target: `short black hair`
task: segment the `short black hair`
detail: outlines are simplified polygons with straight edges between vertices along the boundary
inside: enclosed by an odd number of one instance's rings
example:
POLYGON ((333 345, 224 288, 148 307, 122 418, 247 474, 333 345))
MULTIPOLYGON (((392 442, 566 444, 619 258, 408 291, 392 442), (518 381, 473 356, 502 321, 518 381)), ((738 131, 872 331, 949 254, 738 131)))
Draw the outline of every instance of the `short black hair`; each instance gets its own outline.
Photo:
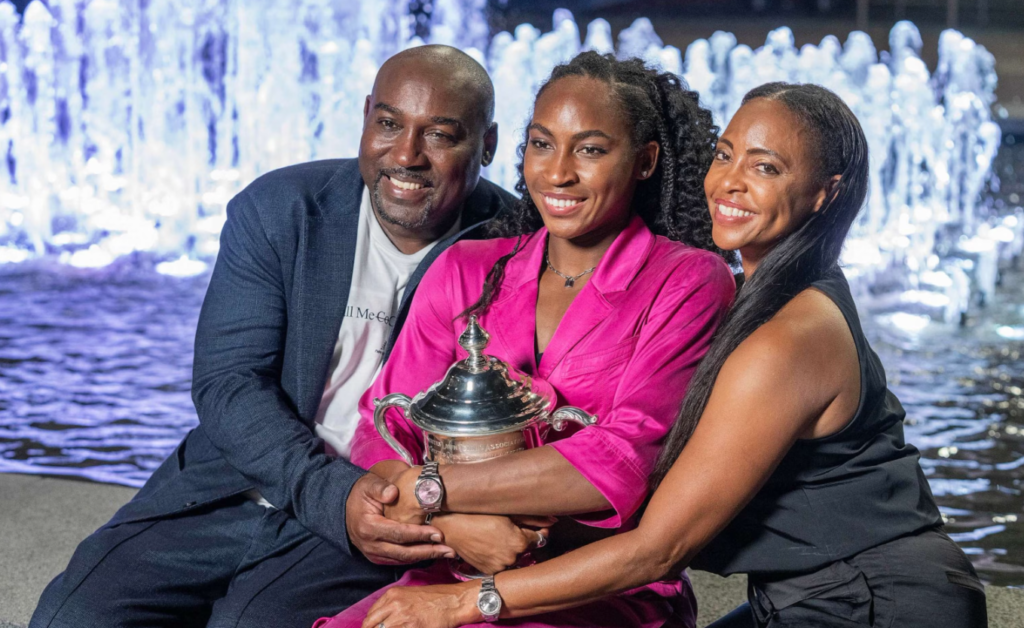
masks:
POLYGON ((484 113, 484 132, 493 124, 495 105, 495 93, 493 84, 486 69, 471 56, 456 48, 447 45, 431 44, 406 49, 394 55, 386 61, 385 65, 407 59, 415 59, 424 60, 443 69, 445 75, 464 84, 466 90, 475 94, 478 99, 480 108, 484 113))

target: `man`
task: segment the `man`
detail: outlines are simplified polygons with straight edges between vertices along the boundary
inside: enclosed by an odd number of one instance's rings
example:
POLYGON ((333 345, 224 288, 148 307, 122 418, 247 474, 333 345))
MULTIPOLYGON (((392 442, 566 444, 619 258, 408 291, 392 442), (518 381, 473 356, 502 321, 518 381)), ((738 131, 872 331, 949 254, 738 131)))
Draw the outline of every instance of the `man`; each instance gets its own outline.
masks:
POLYGON ((450 47, 426 46, 399 53, 384 64, 366 101, 359 160, 330 160, 293 166, 260 177, 230 202, 220 251, 200 317, 196 338, 193 395, 200 423, 127 506, 79 546, 66 571, 46 587, 30 627, 55 626, 278 626, 284 617, 294 626, 308 628, 316 618, 336 613, 396 578, 396 565, 453 555, 435 528, 395 523, 383 517, 383 507, 398 496, 394 486, 351 465, 345 458, 358 415, 357 404, 394 342, 416 285, 432 260, 454 241, 470 235, 512 197, 478 176, 482 165, 490 163, 497 141, 493 89, 485 70, 464 53, 450 47))

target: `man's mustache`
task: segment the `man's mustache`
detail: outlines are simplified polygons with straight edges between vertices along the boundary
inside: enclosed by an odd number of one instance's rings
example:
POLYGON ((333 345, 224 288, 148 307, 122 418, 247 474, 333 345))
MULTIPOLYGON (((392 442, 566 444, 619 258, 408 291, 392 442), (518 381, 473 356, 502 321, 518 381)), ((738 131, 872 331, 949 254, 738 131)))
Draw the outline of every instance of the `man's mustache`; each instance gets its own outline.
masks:
POLYGON ((375 182, 375 186, 378 185, 381 179, 386 176, 390 177, 395 176, 401 177, 408 180, 416 180, 422 183, 426 186, 432 187, 432 181, 419 173, 402 168, 397 167, 380 170, 375 182))

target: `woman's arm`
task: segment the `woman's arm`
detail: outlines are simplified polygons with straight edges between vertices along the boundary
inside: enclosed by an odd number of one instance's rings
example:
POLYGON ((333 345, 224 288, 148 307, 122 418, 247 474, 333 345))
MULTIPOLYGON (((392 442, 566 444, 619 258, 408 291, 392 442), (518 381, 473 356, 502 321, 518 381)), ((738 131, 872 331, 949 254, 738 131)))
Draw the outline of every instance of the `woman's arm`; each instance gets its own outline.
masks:
MULTIPOLYGON (((727 360, 718 377, 710 399, 693 436, 653 497, 638 528, 528 568, 500 573, 495 582, 504 602, 502 616, 514 617, 567 608, 653 581, 685 567, 696 553, 725 526, 757 492, 797 439, 808 432, 824 416, 834 414, 840 405, 848 421, 856 407, 849 398, 851 378, 859 384, 856 351, 848 330, 812 308, 813 316, 778 316, 745 341, 727 360)), ((464 583, 445 588, 392 589, 369 613, 366 626, 382 621, 391 628, 406 626, 453 626, 480 620, 475 605, 478 583, 464 583), (430 619, 416 609, 430 606, 438 610, 430 619)))

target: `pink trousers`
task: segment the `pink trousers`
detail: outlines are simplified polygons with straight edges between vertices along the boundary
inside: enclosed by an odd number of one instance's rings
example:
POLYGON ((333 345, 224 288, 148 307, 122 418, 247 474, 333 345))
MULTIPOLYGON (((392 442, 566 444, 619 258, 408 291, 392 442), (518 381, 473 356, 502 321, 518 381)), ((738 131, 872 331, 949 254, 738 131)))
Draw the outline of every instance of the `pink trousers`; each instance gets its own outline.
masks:
MULTIPOLYGON (((642 588, 600 600, 572 609, 533 616, 498 621, 498 625, 530 628, 694 628, 696 619, 696 603, 689 580, 684 574, 681 594, 670 598, 661 596, 650 588, 642 588)), ((312 628, 359 628, 368 611, 386 590, 394 586, 419 586, 437 584, 450 584, 458 581, 451 575, 446 561, 438 561, 427 569, 410 570, 397 582, 374 593, 336 616, 317 620, 312 628)), ((486 628, 493 624, 482 623, 470 625, 477 628, 486 628)))

